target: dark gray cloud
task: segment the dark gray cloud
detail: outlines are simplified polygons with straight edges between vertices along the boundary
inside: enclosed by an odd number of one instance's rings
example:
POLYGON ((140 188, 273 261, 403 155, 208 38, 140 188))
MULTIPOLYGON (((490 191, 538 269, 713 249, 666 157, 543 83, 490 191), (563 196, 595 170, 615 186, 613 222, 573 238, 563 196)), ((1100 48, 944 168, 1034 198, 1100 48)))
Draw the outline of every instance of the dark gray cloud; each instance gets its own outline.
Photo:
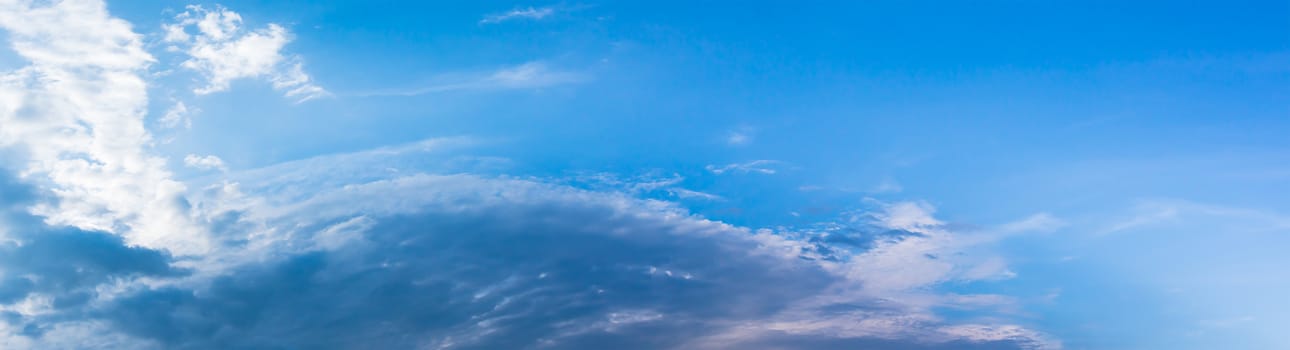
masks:
MULTIPOLYGON (((629 198, 512 180, 493 180, 463 176, 421 176, 349 186, 299 202, 286 217, 301 227, 285 234, 293 246, 308 248, 231 270, 199 288, 162 287, 126 297, 101 310, 101 316, 117 329, 169 348, 353 349, 358 348, 542 349, 666 349, 670 348, 825 349, 841 343, 865 349, 888 343, 912 349, 1024 348, 1024 343, 1012 341, 946 343, 941 341, 864 339, 847 335, 755 333, 728 344, 706 340, 736 325, 768 321, 803 301, 822 294, 838 280, 814 262, 794 256, 777 256, 748 232, 629 198)), ((292 251, 284 245, 273 252, 292 251)))
POLYGON ((983 341, 979 342, 963 341, 939 342, 935 343, 921 342, 906 340, 895 340, 868 338, 843 338, 795 335, 768 335, 763 337, 752 339, 746 342, 730 344, 729 349, 864 349, 887 350, 986 350, 1015 349, 1025 345, 1016 341, 983 341))
POLYGON ((206 289, 198 291, 170 288, 148 291, 121 300, 103 313, 115 326, 134 335, 157 340, 169 348, 409 348, 453 344, 465 349, 526 348, 579 344, 646 349, 674 347, 709 330, 719 321, 765 317, 827 286, 828 278, 819 270, 771 265, 775 260, 748 255, 751 243, 720 238, 687 237, 682 226, 622 216, 605 207, 498 207, 473 216, 436 213, 380 218, 360 242, 339 250, 320 250, 287 257, 270 264, 246 266, 212 281, 206 289))
POLYGON ((25 335, 39 336, 47 323, 75 317, 100 293, 96 287, 109 283, 143 277, 177 277, 186 274, 185 270, 171 266, 171 257, 163 252, 140 247, 127 246, 120 237, 112 234, 64 227, 51 227, 43 223, 40 218, 27 213, 24 209, 38 198, 33 188, 18 181, 7 172, 0 171, 0 202, 5 204, 0 210, 0 221, 4 240, 0 244, 0 305, 9 306, 33 297, 46 301, 55 312, 47 315, 27 316, 11 311, 5 313, 4 321, 13 326, 21 326, 25 335))

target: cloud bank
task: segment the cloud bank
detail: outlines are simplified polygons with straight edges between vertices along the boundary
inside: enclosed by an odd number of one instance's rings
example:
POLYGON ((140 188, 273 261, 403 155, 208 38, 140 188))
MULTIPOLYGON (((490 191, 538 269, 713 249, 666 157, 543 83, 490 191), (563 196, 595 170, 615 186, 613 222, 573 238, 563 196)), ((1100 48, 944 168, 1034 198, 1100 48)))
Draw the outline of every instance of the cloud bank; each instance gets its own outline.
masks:
MULTIPOLYGON (((987 281, 1011 277, 1006 262, 985 247, 1037 225, 1027 221, 993 232, 959 232, 935 217, 933 207, 919 203, 884 203, 809 229, 748 229, 695 216, 673 202, 637 198, 639 191, 676 190, 678 180, 632 181, 623 188, 581 189, 551 181, 480 174, 444 168, 439 153, 470 142, 453 138, 323 157, 250 170, 225 172, 203 183, 174 181, 162 158, 149 152, 150 136, 143 123, 148 84, 140 73, 153 61, 128 23, 110 16, 101 2, 83 0, 48 3, 0 1, 0 21, 16 51, 31 64, 0 76, 0 161, 0 347, 24 349, 409 348, 456 349, 814 349, 875 347, 897 349, 1054 349, 1061 345, 1043 334, 999 318, 953 320, 934 312, 945 306, 978 308, 987 315, 1012 303, 1006 296, 945 294, 936 287, 951 281, 987 281)), ((246 32, 236 12, 191 7, 166 29, 167 39, 192 57, 184 64, 209 80, 197 93, 224 91, 235 78, 267 78, 288 95, 306 100, 321 92, 279 51, 289 36, 278 25, 246 32)), ((719 172, 766 172, 768 163, 755 162, 710 169, 719 172)), ((191 155, 184 164, 223 170, 218 158, 191 155)), ((498 81, 529 81, 533 75, 521 69, 494 75, 498 81)))
MULTIPOLYGON (((983 296, 941 295, 927 290, 941 281, 991 279, 1007 273, 971 247, 996 238, 977 239, 944 230, 925 204, 899 203, 856 215, 858 224, 842 229, 790 232, 754 231, 696 217, 670 202, 637 199, 627 193, 590 191, 530 180, 424 173, 352 182, 364 163, 335 161, 370 156, 424 158, 426 148, 406 147, 394 151, 335 156, 229 176, 240 183, 214 186, 191 196, 195 206, 210 215, 213 233, 225 243, 203 259, 193 275, 163 264, 146 271, 175 277, 161 281, 124 283, 123 292, 87 295, 83 307, 45 310, 43 318, 22 314, 19 319, 42 329, 97 327, 143 348, 429 348, 462 349, 513 348, 765 349, 879 346, 918 349, 1041 349, 1059 346, 1036 332, 1011 324, 950 323, 929 310, 944 305, 1008 303, 983 296), (317 174, 317 182, 305 194, 283 186, 299 173, 317 174)), ((23 335, 41 342, 46 337, 23 335)))

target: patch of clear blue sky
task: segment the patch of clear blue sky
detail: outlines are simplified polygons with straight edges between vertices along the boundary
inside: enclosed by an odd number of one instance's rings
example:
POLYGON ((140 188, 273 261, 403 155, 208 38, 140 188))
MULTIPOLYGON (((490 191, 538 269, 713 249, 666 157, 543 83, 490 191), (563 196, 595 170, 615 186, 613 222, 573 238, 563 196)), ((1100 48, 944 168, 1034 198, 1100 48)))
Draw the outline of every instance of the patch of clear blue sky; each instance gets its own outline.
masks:
MULTIPOLYGON (((562 176, 571 171, 682 174, 685 187, 724 196, 725 202, 692 204, 703 215, 750 227, 805 224, 829 218, 871 196, 891 200, 927 200, 949 221, 991 226, 1046 211, 1069 223, 1059 232, 1008 243, 1018 279, 981 286, 949 286, 966 291, 998 292, 1030 298, 1026 317, 1077 349, 1184 348, 1260 348, 1287 344, 1287 281, 1283 248, 1290 244, 1290 204, 1290 1, 1100 1, 614 2, 598 3, 295 1, 224 1, 251 24, 284 23, 297 36, 287 49, 304 57, 308 71, 337 97, 294 105, 250 82, 231 92, 196 98, 195 130, 162 149, 175 154, 216 153, 235 167, 248 168, 316 155, 357 150, 439 136, 469 135, 502 141, 479 152, 512 158, 516 175, 562 176), (584 81, 538 88, 452 91, 411 96, 360 96, 370 91, 423 88, 456 77, 482 74, 530 62, 586 77, 584 81), (761 159, 781 160, 776 175, 711 175, 703 167, 761 159), (557 8, 549 18, 480 25, 483 15, 532 6, 557 8), (1174 216, 1106 234, 1115 224, 1153 215, 1151 201, 1195 204, 1174 216), (871 193, 884 182, 900 183, 901 193, 871 193), (750 135, 747 144, 728 145, 731 131, 750 135)), ((111 10, 148 32, 156 29, 167 2, 113 2, 111 10)))

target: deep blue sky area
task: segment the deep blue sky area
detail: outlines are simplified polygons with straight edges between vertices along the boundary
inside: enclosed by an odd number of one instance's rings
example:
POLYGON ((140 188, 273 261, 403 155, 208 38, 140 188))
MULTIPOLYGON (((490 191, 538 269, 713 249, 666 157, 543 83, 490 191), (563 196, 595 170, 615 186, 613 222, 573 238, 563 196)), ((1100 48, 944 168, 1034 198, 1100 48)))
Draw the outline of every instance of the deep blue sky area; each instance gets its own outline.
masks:
POLYGON ((0 208, 0 348, 783 349, 1290 349, 1290 274, 1283 273, 1290 232, 1290 1, 910 1, 796 2, 230 1, 194 4, 166 1, 0 0, 0 208))

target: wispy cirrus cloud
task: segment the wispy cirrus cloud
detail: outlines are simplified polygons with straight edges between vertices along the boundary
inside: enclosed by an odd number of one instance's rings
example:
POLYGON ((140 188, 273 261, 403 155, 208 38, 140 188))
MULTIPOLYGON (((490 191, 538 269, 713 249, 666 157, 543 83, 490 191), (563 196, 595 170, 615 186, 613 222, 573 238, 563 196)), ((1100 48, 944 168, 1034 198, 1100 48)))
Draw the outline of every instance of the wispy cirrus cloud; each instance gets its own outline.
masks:
POLYGON ((1095 232, 1100 235, 1163 227, 1172 224, 1195 224, 1199 222, 1212 221, 1213 218, 1221 218, 1227 229, 1239 229, 1245 231, 1261 231, 1290 229, 1290 216, 1278 213, 1256 209, 1210 204, 1178 199, 1150 199, 1138 201, 1129 211, 1129 215, 1112 221, 1095 232))
POLYGON ((597 173, 582 173, 560 182, 583 188, 600 191, 611 191, 622 192, 637 195, 654 195, 665 194, 673 198, 688 200, 721 201, 726 199, 718 195, 689 189, 681 187, 686 178, 676 173, 664 174, 657 171, 652 171, 632 176, 623 177, 617 174, 603 172, 597 173))
POLYGON ((742 125, 726 132, 723 138, 726 144, 730 146, 744 146, 753 142, 757 133, 757 129, 747 125, 742 125))
POLYGON ((479 21, 479 24, 492 24, 516 20, 540 20, 552 16, 557 12, 556 8, 547 6, 549 7, 536 7, 516 8, 509 11, 487 15, 479 21))
POLYGON ((479 91, 525 89, 534 89, 553 86, 579 83, 590 80, 590 76, 584 73, 550 68, 548 64, 538 61, 534 61, 518 65, 505 67, 484 73, 458 74, 438 78, 436 82, 425 86, 399 89, 376 90, 354 94, 360 96, 412 96, 457 91, 479 91))
POLYGON ((754 160, 749 162, 737 163, 732 163, 724 165, 708 165, 704 168, 715 175, 732 174, 740 174, 755 173, 769 175, 776 174, 778 170, 773 167, 783 162, 774 160, 754 160))
POLYGON ((159 118, 158 122, 161 127, 167 129, 180 127, 181 126, 186 129, 191 128, 192 122, 191 115, 199 111, 194 109, 190 109, 183 101, 178 101, 164 112, 161 118, 159 118))
POLYGON ((721 201, 725 199, 721 196, 709 193, 681 188, 669 188, 667 191, 674 196, 681 199, 692 199, 712 201, 721 201))
POLYGON ((729 133, 726 138, 727 144, 734 146, 747 144, 752 141, 752 136, 746 133, 734 131, 729 133))

